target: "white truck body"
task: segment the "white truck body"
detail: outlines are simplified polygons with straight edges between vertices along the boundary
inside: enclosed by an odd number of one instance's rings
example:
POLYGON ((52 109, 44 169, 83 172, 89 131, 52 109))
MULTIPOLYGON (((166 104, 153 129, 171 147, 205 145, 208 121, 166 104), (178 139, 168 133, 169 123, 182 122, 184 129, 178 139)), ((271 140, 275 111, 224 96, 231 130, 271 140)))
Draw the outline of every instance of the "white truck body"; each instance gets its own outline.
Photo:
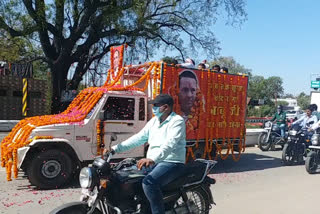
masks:
POLYGON ((316 104, 318 107, 318 112, 320 108, 320 91, 311 91, 311 96, 310 94, 311 100, 310 104, 311 103, 312 104, 316 104))

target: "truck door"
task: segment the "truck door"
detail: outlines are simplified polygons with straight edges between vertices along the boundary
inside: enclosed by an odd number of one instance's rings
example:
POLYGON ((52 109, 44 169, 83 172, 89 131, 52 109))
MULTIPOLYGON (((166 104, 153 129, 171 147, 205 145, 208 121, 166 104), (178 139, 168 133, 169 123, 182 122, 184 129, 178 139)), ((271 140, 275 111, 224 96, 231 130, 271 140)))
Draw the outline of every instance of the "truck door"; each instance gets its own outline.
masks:
MULTIPOLYGON (((134 134, 139 132, 143 128, 146 123, 146 97, 126 97, 110 96, 107 100, 105 105, 103 109, 104 111, 104 140, 106 148, 108 148, 110 143, 110 139, 111 133, 115 133, 117 136, 117 140, 112 142, 112 146, 122 142, 127 139, 134 134)), ((113 158, 144 157, 144 145, 141 146, 120 154, 116 154, 113 158)))

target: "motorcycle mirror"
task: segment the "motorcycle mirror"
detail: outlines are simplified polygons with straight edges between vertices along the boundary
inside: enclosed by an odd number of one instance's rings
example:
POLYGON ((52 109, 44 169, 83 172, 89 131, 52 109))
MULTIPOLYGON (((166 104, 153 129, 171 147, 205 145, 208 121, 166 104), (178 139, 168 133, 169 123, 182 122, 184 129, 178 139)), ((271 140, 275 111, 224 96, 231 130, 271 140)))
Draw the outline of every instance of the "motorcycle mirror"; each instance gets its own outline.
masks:
POLYGON ((110 138, 109 151, 111 151, 112 143, 112 142, 117 140, 117 135, 116 134, 112 132, 110 138))
POLYGON ((115 133, 111 133, 111 137, 110 138, 111 142, 114 141, 118 140, 117 139, 117 135, 115 133))

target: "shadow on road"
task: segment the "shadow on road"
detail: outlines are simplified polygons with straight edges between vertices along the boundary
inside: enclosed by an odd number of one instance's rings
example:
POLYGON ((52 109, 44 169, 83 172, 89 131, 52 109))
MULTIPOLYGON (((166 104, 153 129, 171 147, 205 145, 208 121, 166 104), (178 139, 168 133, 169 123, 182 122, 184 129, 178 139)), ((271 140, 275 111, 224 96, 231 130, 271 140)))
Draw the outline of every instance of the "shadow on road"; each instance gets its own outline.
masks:
MULTIPOLYGON (((43 189, 43 191, 53 190, 58 189, 75 189, 80 188, 80 186, 78 178, 74 178, 70 183, 64 186, 59 188, 47 189, 43 189)), ((17 190, 33 190, 42 191, 42 189, 40 189, 34 186, 31 186, 29 182, 28 185, 21 185, 17 186, 17 190)), ((26 180, 29 179, 25 176, 20 176, 15 180, 26 180)))
POLYGON ((234 161, 230 155, 227 160, 223 160, 219 159, 217 164, 213 169, 213 173, 217 174, 218 173, 224 173, 241 172, 250 171, 261 170, 280 167, 284 166, 281 159, 279 158, 267 155, 269 153, 266 153, 266 155, 251 153, 243 153, 241 156, 240 160, 237 162, 234 161))

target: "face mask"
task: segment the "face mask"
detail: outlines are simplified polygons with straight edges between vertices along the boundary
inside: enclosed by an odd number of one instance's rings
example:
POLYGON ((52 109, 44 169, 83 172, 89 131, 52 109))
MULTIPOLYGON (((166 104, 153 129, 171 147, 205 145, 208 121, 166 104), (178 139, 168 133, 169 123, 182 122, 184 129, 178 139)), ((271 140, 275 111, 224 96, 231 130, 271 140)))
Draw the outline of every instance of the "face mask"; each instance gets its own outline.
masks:
POLYGON ((164 112, 160 112, 160 107, 155 107, 155 105, 152 109, 154 115, 160 119, 164 112))
POLYGON ((281 110, 277 110, 278 114, 280 114, 281 110))

